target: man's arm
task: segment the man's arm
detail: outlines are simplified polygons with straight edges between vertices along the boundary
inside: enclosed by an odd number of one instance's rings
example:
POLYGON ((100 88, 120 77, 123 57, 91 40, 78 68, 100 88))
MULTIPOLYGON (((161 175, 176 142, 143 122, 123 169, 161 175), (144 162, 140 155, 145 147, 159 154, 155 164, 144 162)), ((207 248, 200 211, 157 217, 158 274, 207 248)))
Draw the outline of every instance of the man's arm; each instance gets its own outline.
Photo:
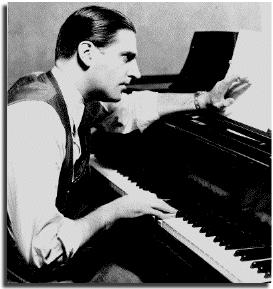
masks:
MULTIPOLYGON (((209 92, 204 92, 199 95, 197 101, 195 94, 167 93, 160 93, 152 94, 148 91, 138 92, 134 95, 124 95, 124 98, 118 103, 104 103, 108 110, 112 112, 111 118, 118 124, 116 128, 110 120, 107 121, 103 129, 118 132, 128 132, 134 129, 146 126, 159 116, 178 111, 183 111, 197 109, 197 105, 202 109, 207 109, 210 105, 220 109, 231 104, 237 96, 245 90, 249 85, 246 79, 235 77, 225 79, 217 83, 213 89, 209 92)), ((81 245, 101 228, 110 226, 113 221, 119 218, 130 217, 136 217, 145 214, 153 214, 163 219, 176 211, 157 198, 152 194, 143 195, 137 198, 128 196, 120 198, 99 208, 93 212, 81 219, 76 221, 77 225, 80 229, 81 233, 81 245)))
POLYGON ((157 94, 157 98, 158 110, 159 116, 163 116, 163 115, 175 112, 182 111, 192 110, 196 109, 196 107, 194 103, 194 94, 192 93, 159 93, 157 94))
POLYGON ((59 223, 62 218, 61 214, 56 209, 55 204, 58 182, 58 178, 65 152, 65 132, 57 115, 53 108, 46 103, 33 101, 25 101, 20 103, 14 104, 8 107, 7 117, 7 207, 13 236, 22 254, 28 262, 33 262, 39 266, 42 261, 33 248, 36 239, 42 231, 46 231, 44 242, 39 245, 40 252, 44 252, 50 247, 47 243, 47 238, 53 240, 54 235, 53 230, 57 231, 57 225, 50 230, 47 230, 46 225, 59 223))
POLYGON ((216 83, 216 84, 212 90, 208 92, 203 91, 199 93, 158 93, 157 97, 158 105, 158 111, 160 116, 170 113, 180 111, 184 111, 198 109, 206 109, 210 107, 214 107, 220 111, 223 110, 234 102, 234 100, 248 88, 250 84, 246 78, 241 78, 237 76, 232 76, 232 77, 224 79, 216 83))
POLYGON ((84 217, 75 221, 76 227, 77 232, 79 232, 81 236, 81 241, 80 245, 82 245, 91 237, 98 231, 103 228, 108 229, 117 219, 126 218, 133 218, 138 217, 144 215, 152 215, 156 216, 161 219, 163 219, 175 216, 177 210, 170 206, 164 201, 160 199, 154 194, 147 192, 148 193, 144 193, 136 195, 128 195, 118 198, 111 202, 101 206, 94 211, 90 213, 84 217))
POLYGON ((55 205, 60 170, 65 153, 65 132, 55 111, 48 104, 36 102, 23 102, 9 107, 7 118, 8 122, 7 145, 8 150, 7 167, 7 207, 11 225, 12 235, 25 259, 39 267, 56 261, 60 263, 73 256, 77 249, 82 245, 98 231, 109 226, 118 218, 136 217, 145 214, 152 214, 164 219, 177 211, 151 193, 144 194, 140 196, 122 197, 95 210, 83 218, 76 220, 65 218, 57 209, 55 205))
POLYGON ((128 133, 139 128, 142 131, 161 116, 171 113, 181 111, 185 111, 199 109, 206 109, 213 108, 219 111, 219 113, 225 113, 225 108, 233 103, 236 98, 246 90, 250 85, 246 78, 241 78, 236 76, 236 77, 227 78, 217 82, 213 89, 209 92, 189 93, 161 93, 149 91, 137 91, 130 94, 123 94, 121 101, 114 103, 109 102, 103 104, 111 114, 109 116, 101 125, 105 131, 120 133, 128 133))

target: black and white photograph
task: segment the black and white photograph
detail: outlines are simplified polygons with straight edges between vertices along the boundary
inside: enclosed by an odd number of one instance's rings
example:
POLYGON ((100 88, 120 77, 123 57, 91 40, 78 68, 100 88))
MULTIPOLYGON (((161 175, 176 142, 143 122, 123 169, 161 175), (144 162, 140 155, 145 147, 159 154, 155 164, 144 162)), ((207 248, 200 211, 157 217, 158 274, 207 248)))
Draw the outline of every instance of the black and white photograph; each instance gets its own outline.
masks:
POLYGON ((5 139, 6 169, 4 188, 4 227, 3 283, 7 286, 27 285, 32 283, 46 285, 128 285, 171 285, 260 284, 269 285, 271 281, 271 52, 271 2, 8 2, 6 6, 6 68, 5 139))

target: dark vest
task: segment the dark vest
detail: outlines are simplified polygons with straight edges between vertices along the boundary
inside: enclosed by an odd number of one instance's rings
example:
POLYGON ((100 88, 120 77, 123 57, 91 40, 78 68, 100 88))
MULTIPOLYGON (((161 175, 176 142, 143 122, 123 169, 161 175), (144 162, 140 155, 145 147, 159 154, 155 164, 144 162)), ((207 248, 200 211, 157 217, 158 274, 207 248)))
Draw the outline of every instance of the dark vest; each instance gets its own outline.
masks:
POLYGON ((84 178, 88 178, 89 167, 88 165, 90 153, 89 150, 89 131, 91 126, 95 126, 104 118, 106 113, 103 107, 96 101, 90 102, 85 107, 83 117, 78 130, 82 152, 73 169, 73 149, 72 134, 67 108, 61 91, 51 71, 37 75, 33 74, 19 79, 8 91, 8 105, 22 101, 44 101, 53 107, 59 116, 66 133, 66 151, 64 160, 61 168, 58 185, 58 189, 56 203, 58 210, 66 216, 73 219, 80 217, 84 210, 85 206, 83 199, 79 198, 79 194, 74 192, 77 190, 82 190, 84 187, 79 185, 84 178), (74 181, 72 181, 73 175, 73 171, 74 169, 74 181))
MULTIPOLYGON (((56 80, 51 72, 47 72, 39 75, 34 74, 20 78, 8 91, 8 105, 23 101, 44 101, 53 107, 59 116, 66 133, 66 151, 59 177, 56 205, 59 211, 67 217, 74 219, 82 216, 92 209, 87 205, 91 202, 86 200, 86 196, 90 197, 89 187, 90 182, 89 167, 90 147, 89 143, 90 139, 90 128, 98 126, 108 113, 104 109, 99 102, 94 101, 86 104, 81 122, 78 130, 81 146, 81 156, 76 162, 73 169, 73 149, 72 133, 67 108, 62 94, 56 80), (74 181, 73 178, 73 171, 74 169, 74 181), (84 194, 83 190, 87 191, 84 194)), ((16 276, 16 281, 45 282, 56 280, 62 280, 62 268, 55 264, 51 264, 38 269, 25 261, 18 249, 17 245, 7 232, 7 270, 8 276, 16 276)), ((7 216, 7 225, 10 226, 9 216, 7 216)))

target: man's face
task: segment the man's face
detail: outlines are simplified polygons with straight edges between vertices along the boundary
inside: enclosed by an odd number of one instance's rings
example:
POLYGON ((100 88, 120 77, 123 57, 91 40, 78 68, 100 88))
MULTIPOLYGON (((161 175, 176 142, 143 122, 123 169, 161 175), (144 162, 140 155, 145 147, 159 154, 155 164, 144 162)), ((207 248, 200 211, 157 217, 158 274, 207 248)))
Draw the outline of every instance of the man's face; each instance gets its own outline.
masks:
POLYGON ((136 36, 134 32, 130 30, 123 29, 118 31, 115 37, 116 41, 108 47, 99 48, 99 53, 96 57, 94 64, 90 72, 90 76, 92 84, 92 90, 94 91, 103 92, 98 95, 103 96, 103 101, 119 101, 121 97, 122 92, 133 78, 139 78, 140 74, 136 59, 137 52, 136 41, 136 36))

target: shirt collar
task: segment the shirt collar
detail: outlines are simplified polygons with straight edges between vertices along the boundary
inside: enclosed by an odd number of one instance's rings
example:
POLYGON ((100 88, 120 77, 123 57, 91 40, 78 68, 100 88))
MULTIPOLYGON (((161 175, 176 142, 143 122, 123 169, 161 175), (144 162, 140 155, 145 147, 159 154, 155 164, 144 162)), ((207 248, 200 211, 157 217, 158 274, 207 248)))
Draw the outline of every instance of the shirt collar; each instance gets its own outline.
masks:
POLYGON ((73 123, 75 126, 77 131, 81 121, 84 109, 83 97, 82 96, 79 91, 75 86, 69 76, 62 71, 61 69, 56 66, 54 66, 51 71, 55 78, 63 95, 64 100, 67 106, 70 122, 72 131, 73 129, 73 123))

